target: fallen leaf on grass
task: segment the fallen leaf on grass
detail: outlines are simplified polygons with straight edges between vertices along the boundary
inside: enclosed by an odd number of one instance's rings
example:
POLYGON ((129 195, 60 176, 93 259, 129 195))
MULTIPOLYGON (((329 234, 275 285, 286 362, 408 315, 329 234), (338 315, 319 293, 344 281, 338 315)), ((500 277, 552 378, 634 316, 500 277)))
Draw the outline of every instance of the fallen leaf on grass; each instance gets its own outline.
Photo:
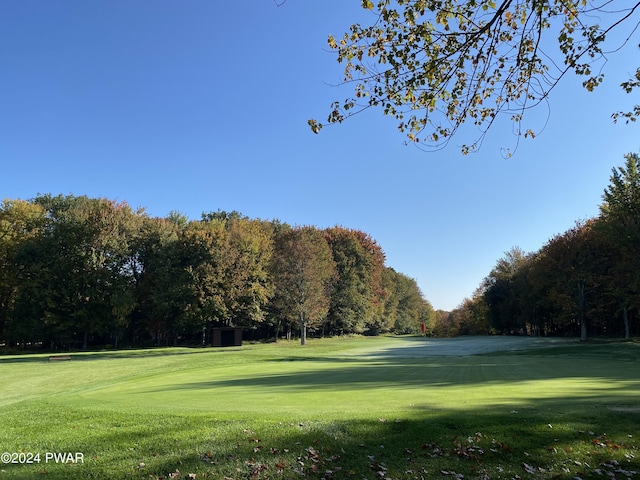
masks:
POLYGON ((500 453, 500 449, 501 450, 505 452, 510 453, 514 450, 510 446, 503 442, 499 442, 494 439, 492 441, 493 448, 490 448, 491 451, 495 453, 500 453))
POLYGON ((423 444, 421 447, 422 450, 430 450, 431 452, 430 456, 433 458, 444 455, 444 451, 437 445, 433 443, 428 443, 430 444, 423 444))
POLYGON ((247 462, 247 466, 249 467, 249 478, 251 479, 260 477, 262 471, 267 470, 268 466, 261 463, 255 463, 247 462))
POLYGON ((304 450, 309 454, 309 458, 312 462, 317 463, 319 462, 319 456, 316 450, 312 447, 308 447, 308 448, 304 450))
POLYGON ((209 451, 202 454, 201 459, 203 461, 209 463, 215 464, 215 462, 213 459, 213 453, 209 451))
POLYGON ((459 473, 457 473, 454 471, 441 470, 441 472, 443 475, 452 476, 456 478, 457 479, 463 479, 464 477, 464 475, 459 473))

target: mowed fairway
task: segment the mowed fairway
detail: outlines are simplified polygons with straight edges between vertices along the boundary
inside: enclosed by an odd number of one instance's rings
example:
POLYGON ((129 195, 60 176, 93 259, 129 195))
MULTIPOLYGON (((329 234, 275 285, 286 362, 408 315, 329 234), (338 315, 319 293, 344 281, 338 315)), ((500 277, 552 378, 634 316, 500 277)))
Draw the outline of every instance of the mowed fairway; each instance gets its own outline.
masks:
POLYGON ((0 478, 233 478, 416 478, 640 478, 640 345, 636 343, 598 343, 583 345, 568 341, 527 338, 488 337, 438 340, 409 337, 383 337, 315 340, 304 347, 290 342, 219 349, 164 349, 73 354, 73 361, 47 362, 47 356, 0 357, 0 451, 15 455, 3 456, 0 478))

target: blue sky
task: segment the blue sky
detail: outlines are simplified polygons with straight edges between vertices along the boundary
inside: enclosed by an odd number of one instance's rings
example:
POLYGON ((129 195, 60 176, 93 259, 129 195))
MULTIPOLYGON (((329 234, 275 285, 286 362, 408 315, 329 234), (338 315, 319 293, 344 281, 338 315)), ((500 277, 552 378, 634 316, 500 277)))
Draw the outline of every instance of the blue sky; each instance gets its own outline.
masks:
POLYGON ((356 0, 289 0, 278 8, 272 0, 227 1, 107 0, 5 0, 0 5, 0 197, 29 199, 40 193, 86 195, 121 200, 161 217, 176 209, 194 220, 210 210, 237 210, 248 216, 323 227, 338 225, 365 230, 382 245, 389 266, 417 280, 426 298, 437 308, 452 309, 472 293, 500 257, 514 245, 534 252, 551 237, 571 227, 575 221, 596 215, 613 166, 623 164, 623 154, 640 150, 640 125, 613 125, 609 115, 639 102, 636 96, 623 94, 617 86, 634 72, 638 64, 638 38, 607 61, 605 85, 593 93, 584 92, 578 80, 569 76, 551 96, 549 107, 534 111, 528 120, 534 129, 547 125, 535 140, 522 141, 514 157, 505 160, 499 148, 514 146, 509 123, 495 125, 479 153, 463 157, 457 146, 470 138, 456 138, 446 150, 428 154, 405 144, 393 121, 372 110, 338 126, 325 127, 319 136, 311 133, 306 123, 309 118, 325 119, 331 101, 348 97, 350 89, 337 87, 343 72, 325 43, 328 34, 340 35, 365 15, 356 0))

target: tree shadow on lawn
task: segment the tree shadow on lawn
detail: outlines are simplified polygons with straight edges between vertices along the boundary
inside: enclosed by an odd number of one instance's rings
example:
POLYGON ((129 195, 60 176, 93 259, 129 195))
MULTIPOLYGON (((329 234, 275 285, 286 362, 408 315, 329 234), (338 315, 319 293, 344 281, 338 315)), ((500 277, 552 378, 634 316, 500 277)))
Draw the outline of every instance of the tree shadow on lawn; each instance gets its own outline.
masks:
POLYGON ((334 479, 372 478, 399 479, 472 478, 480 479, 505 478, 552 478, 556 479, 601 478, 604 471, 619 474, 630 472, 624 478, 637 478, 640 462, 635 456, 639 431, 628 422, 628 430, 611 431, 611 416, 593 418, 563 426, 561 417, 550 415, 546 418, 525 416, 506 422, 503 415, 477 411, 462 416, 448 412, 435 412, 420 419, 361 419, 329 423, 317 422, 292 422, 286 431, 273 435, 268 427, 251 428, 252 422, 238 422, 238 430, 232 439, 220 439, 203 444, 194 454, 159 462, 151 466, 153 473, 167 477, 172 473, 181 472, 180 478, 187 478, 192 471, 201 474, 213 473, 229 479, 315 478, 334 479))
POLYGON ((419 359, 396 357, 353 361, 340 359, 310 359, 300 364, 306 367, 292 371, 289 364, 281 371, 274 371, 273 363, 267 368, 265 373, 248 376, 170 384, 149 391, 154 392, 212 389, 231 387, 250 388, 261 388, 333 390, 365 389, 379 387, 412 387, 419 388, 441 386, 464 386, 514 383, 566 379, 584 380, 585 386, 594 381, 595 387, 583 387, 596 393, 625 391, 640 389, 640 372, 634 362, 571 357, 564 359, 539 357, 531 358, 525 356, 505 357, 478 356, 461 358, 419 359))
MULTIPOLYGON (((636 472, 619 478, 638 478, 640 425, 640 412, 621 412, 606 408, 606 399, 557 398, 549 400, 465 411, 423 409, 406 418, 358 418, 350 420, 332 421, 303 417, 284 420, 240 419, 220 419, 213 413, 196 416, 158 415, 158 423, 150 423, 154 416, 121 414, 117 425, 102 427, 87 437, 64 435, 55 447, 57 451, 85 452, 85 465, 48 465, 46 479, 98 478, 130 478, 134 479, 189 478, 263 479, 304 477, 318 479, 390 478, 394 479, 459 478, 515 478, 601 478, 602 473, 636 472)), ((42 478, 42 467, 10 465, 17 478, 42 478)), ((92 420, 79 411, 73 427, 82 431, 92 420)))
MULTIPOLYGON (((19 363, 38 363, 65 364, 70 361, 49 361, 49 357, 56 356, 71 356, 71 362, 84 362, 97 360, 120 359, 132 359, 156 357, 162 357, 218 353, 222 355, 223 349, 215 348, 189 347, 170 347, 166 348, 157 348, 125 350, 103 351, 74 351, 70 352, 32 353, 12 355, 4 355, 0 354, 0 364, 19 363)), ((240 347, 225 347, 224 352, 237 352, 243 349, 240 347)))

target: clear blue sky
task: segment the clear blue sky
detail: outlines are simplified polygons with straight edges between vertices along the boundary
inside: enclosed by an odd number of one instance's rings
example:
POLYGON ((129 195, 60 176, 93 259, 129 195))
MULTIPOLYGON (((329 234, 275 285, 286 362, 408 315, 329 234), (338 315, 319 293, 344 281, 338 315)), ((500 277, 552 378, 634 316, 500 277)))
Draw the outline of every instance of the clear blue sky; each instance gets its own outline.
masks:
MULTIPOLYGON (((404 137, 396 131, 394 122, 377 111, 368 112, 340 126, 327 127, 317 137, 307 128, 307 118, 325 119, 331 101, 348 97, 350 89, 337 87, 343 71, 326 45, 327 34, 340 35, 364 15, 359 0, 290 0, 278 8, 272 0, 227 1, 127 0, 4 0, 0 6, 0 197, 29 199, 40 193, 85 195, 115 199, 146 208, 151 216, 164 216, 174 209, 198 220, 202 211, 237 210, 248 216, 323 227, 339 225, 367 231, 385 250, 388 265, 417 280, 425 296, 437 308, 452 309, 471 294, 501 256, 514 245, 529 251, 538 250, 550 237, 571 227, 575 221, 596 215, 612 167, 623 164, 623 154, 640 150, 640 126, 612 125, 610 114, 639 102, 637 96, 623 94, 617 86, 638 67, 637 37, 624 51, 609 58, 606 84, 593 94, 584 91, 572 76, 552 95, 546 129, 534 140, 523 140, 514 158, 504 159, 499 148, 513 146, 510 124, 499 125, 490 134, 480 153, 462 157, 457 146, 470 138, 455 139, 446 150, 429 154, 403 145, 404 137)), ((532 128, 543 126, 548 112, 544 107, 530 117, 532 128)))

